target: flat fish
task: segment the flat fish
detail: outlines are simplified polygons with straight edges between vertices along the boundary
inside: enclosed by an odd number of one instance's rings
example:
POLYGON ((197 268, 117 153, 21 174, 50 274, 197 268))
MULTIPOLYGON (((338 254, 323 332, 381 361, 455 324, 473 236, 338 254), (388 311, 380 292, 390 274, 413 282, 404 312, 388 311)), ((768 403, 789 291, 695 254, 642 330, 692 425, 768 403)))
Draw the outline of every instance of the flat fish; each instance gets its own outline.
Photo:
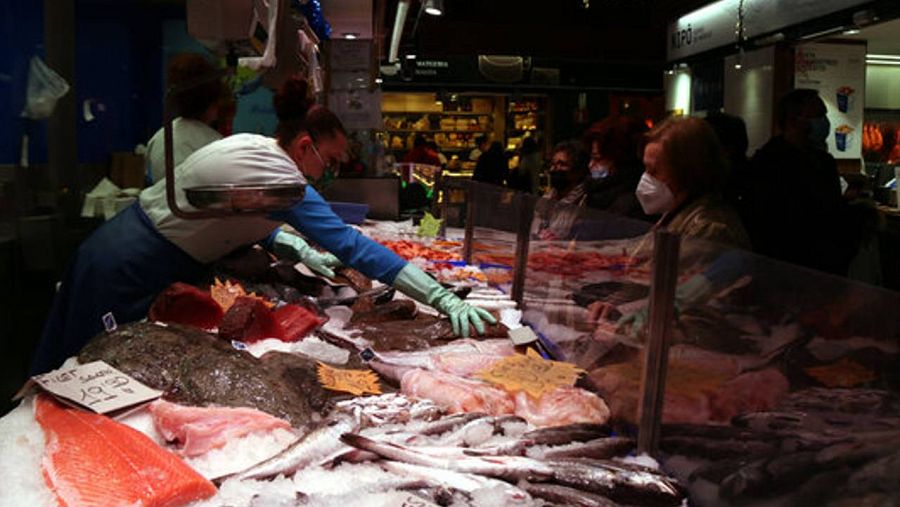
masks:
POLYGON ((163 326, 151 323, 133 323, 120 326, 116 331, 98 334, 83 348, 78 358, 81 363, 102 360, 149 386, 165 392, 164 399, 192 406, 216 405, 238 407, 251 407, 289 421, 296 428, 305 426, 315 414, 318 400, 325 400, 330 396, 319 384, 315 374, 315 361, 305 361, 313 366, 312 373, 301 378, 290 373, 303 369, 294 363, 304 360, 296 356, 296 361, 292 362, 268 359, 261 361, 204 332, 178 325, 163 326))
POLYGON ((35 417, 44 430, 47 442, 42 467, 44 479, 59 501, 60 505, 90 507, 127 506, 178 506, 215 495, 216 487, 172 453, 162 448, 145 435, 108 417, 64 406, 40 394, 36 400, 35 417))

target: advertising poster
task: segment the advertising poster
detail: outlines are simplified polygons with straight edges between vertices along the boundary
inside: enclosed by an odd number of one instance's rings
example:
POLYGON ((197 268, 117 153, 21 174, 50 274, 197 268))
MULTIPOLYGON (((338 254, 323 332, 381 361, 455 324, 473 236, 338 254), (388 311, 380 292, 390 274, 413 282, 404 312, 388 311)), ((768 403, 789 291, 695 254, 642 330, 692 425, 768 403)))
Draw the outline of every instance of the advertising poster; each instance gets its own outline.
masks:
POLYGON ((797 47, 795 57, 795 87, 816 89, 827 106, 831 130, 827 140, 829 151, 836 159, 860 159, 861 154, 865 84, 865 64, 866 46, 862 44, 809 44, 797 47))

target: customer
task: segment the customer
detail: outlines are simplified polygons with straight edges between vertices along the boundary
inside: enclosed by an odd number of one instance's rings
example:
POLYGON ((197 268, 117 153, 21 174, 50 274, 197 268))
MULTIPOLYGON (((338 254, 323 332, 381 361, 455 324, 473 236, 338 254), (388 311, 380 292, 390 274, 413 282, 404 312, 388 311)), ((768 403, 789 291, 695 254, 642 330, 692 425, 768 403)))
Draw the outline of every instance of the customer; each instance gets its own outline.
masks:
POLYGON ((590 179, 587 184, 587 194, 586 203, 589 207, 628 217, 646 219, 635 194, 643 169, 640 157, 641 136, 648 130, 643 122, 631 117, 623 116, 611 116, 593 125, 584 137, 586 146, 590 148, 590 179))
POLYGON ((748 212, 746 198, 748 181, 750 174, 749 162, 746 155, 748 147, 748 136, 744 121, 738 116, 720 112, 713 112, 705 118, 715 132, 723 148, 729 167, 728 177, 723 189, 723 195, 728 203, 737 211, 745 225, 750 217, 748 212))
POLYGON ((544 197, 562 204, 572 204, 580 206, 584 204, 586 199, 586 184, 589 173, 588 164, 588 156, 581 142, 574 140, 569 140, 558 143, 553 150, 550 166, 550 190, 544 197))
POLYGON ((727 205, 721 195, 722 184, 725 180, 727 168, 721 147, 712 128, 700 118, 671 117, 654 128, 647 136, 643 159, 645 170, 635 192, 645 213, 649 215, 663 214, 654 228, 663 228, 686 236, 718 242, 741 248, 750 249, 750 243, 739 217, 731 207, 727 205))
MULTIPOLYGON (((178 166, 191 154, 198 149, 224 136, 213 127, 219 125, 219 114, 226 111, 229 102, 234 100, 224 83, 218 78, 185 90, 174 97, 174 111, 177 116, 172 123, 173 137, 174 167, 178 166)), ((176 87, 200 77, 213 75, 218 69, 203 56, 195 53, 182 53, 173 57, 169 64, 167 72, 167 83, 169 88, 176 87)), ((147 155, 146 178, 148 185, 161 180, 165 177, 165 162, 164 129, 160 128, 147 143, 147 155)))
POLYGON ((504 154, 502 145, 498 140, 490 144, 490 148, 480 156, 476 164, 472 179, 475 181, 497 185, 505 185, 509 171, 507 159, 504 154))
POLYGON ((430 148, 426 139, 421 134, 417 134, 414 139, 413 149, 405 156, 404 161, 406 163, 413 163, 440 166, 441 163, 437 153, 430 148))
POLYGON ((786 94, 778 103, 777 118, 780 133, 768 141, 753 157, 747 185, 747 227, 756 250, 759 254, 844 276, 857 247, 845 234, 847 217, 845 204, 841 196, 840 182, 835 159, 826 151, 826 140, 830 133, 830 126, 826 114, 826 106, 814 89, 796 89, 786 94))
POLYGON ((539 193, 540 189, 540 175, 543 168, 543 161, 538 144, 533 137, 530 136, 523 139, 519 152, 519 162, 517 170, 517 177, 519 185, 519 189, 525 192, 535 194, 539 193))

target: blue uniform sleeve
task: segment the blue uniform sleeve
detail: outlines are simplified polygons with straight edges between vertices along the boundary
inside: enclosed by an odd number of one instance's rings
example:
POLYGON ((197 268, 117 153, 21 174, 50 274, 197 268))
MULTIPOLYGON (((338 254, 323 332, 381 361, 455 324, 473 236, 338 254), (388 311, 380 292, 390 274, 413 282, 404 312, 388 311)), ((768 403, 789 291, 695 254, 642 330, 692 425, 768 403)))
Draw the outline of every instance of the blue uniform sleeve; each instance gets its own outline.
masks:
POLYGON ((386 284, 392 284, 397 275, 407 262, 390 250, 360 233, 346 224, 333 212, 328 204, 311 186, 307 186, 304 199, 289 209, 275 212, 270 215, 273 219, 287 223, 340 259, 342 263, 386 284))
POLYGON ((751 270, 753 261, 752 255, 742 250, 733 249, 723 253, 719 256, 706 268, 702 274, 716 287, 721 288, 733 282, 751 270))

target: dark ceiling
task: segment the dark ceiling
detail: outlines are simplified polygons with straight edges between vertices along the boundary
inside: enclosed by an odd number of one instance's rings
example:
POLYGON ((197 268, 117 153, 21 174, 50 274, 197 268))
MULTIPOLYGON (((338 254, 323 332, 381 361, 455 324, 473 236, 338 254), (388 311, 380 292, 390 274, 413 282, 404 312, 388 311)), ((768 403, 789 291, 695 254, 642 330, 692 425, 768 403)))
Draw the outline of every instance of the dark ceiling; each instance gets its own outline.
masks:
MULTIPOLYGON (((583 0, 444 0, 445 14, 438 17, 420 13, 421 0, 413 0, 404 30, 402 50, 428 56, 487 54, 517 55, 603 62, 656 63, 665 60, 665 34, 668 23, 683 14, 711 2, 707 0, 590 0, 586 8, 583 0)), ((383 7, 384 52, 388 48, 398 0, 376 0, 376 14, 383 7)))

